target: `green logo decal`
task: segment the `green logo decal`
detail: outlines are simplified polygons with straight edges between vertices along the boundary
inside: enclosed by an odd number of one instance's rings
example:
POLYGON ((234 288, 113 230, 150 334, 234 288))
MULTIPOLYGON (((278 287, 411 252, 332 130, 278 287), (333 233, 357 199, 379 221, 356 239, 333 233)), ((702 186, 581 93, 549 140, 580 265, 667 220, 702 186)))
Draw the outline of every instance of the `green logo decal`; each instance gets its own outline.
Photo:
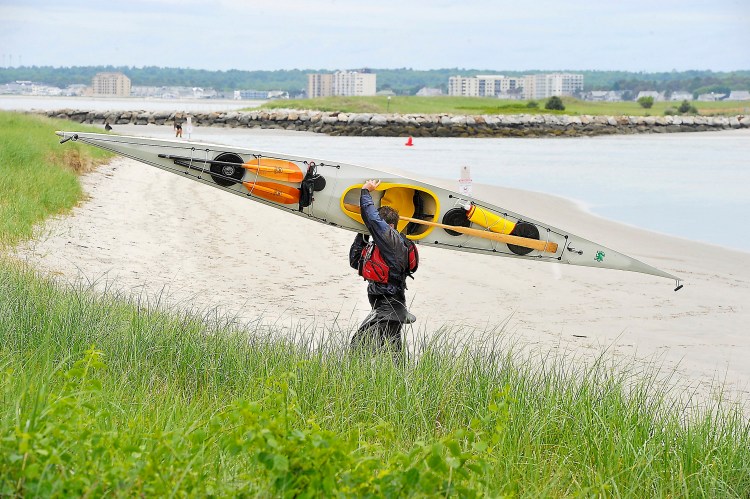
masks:
POLYGON ((606 254, 602 251, 597 251, 595 258, 595 261, 599 262, 603 262, 605 255, 606 254))

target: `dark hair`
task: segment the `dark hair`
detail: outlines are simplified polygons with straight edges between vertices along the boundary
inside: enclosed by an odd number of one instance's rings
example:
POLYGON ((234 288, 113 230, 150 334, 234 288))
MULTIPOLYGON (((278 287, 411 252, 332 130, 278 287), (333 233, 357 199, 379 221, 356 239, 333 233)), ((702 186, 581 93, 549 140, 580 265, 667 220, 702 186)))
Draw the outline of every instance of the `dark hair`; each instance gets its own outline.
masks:
POLYGON ((378 211, 380 216, 387 224, 397 226, 399 219, 399 215, 398 211, 393 208, 389 206, 381 206, 378 211))

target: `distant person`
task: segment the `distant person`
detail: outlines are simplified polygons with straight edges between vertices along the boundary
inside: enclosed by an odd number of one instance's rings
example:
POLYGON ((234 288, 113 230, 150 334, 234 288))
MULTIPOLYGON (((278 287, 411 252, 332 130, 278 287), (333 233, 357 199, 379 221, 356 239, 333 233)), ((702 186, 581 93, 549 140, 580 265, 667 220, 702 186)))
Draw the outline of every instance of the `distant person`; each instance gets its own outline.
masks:
POLYGON ((370 192, 378 187, 380 180, 368 180, 363 186, 360 195, 360 206, 363 221, 372 237, 372 242, 364 234, 357 234, 350 250, 350 265, 354 268, 368 281, 367 292, 372 309, 352 338, 352 347, 356 349, 368 347, 376 351, 390 350, 396 358, 403 359, 403 347, 401 335, 402 325, 412 323, 417 319, 407 311, 405 297, 406 279, 416 268, 417 261, 416 248, 396 229, 399 219, 399 212, 388 206, 375 207, 370 192))
POLYGON ((174 126, 176 135, 174 136, 177 137, 182 137, 182 124, 176 119, 175 118, 174 126))
POLYGON ((106 131, 111 131, 113 129, 109 123, 110 122, 106 122, 104 127, 106 131))

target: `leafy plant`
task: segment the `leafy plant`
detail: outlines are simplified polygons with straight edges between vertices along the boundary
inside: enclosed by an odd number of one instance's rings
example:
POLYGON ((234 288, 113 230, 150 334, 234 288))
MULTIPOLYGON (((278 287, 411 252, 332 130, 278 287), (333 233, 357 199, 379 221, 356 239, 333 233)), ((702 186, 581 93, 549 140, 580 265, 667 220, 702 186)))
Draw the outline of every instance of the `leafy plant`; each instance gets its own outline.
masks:
POLYGON ((545 105, 545 109, 550 110, 556 110, 561 111, 566 110, 562 100, 559 96, 552 96, 546 101, 545 105))
POLYGON ((640 97, 637 101, 639 105, 645 109, 649 109, 653 106, 654 102, 654 98, 651 96, 642 96, 644 97, 640 97))
POLYGON ((688 113, 692 114, 696 114, 698 113, 697 108, 688 101, 687 100, 683 100, 683 101, 677 110, 678 110, 680 114, 684 114, 688 113))
MULTIPOLYGON (((472 423, 471 428, 455 431, 433 442, 417 441, 409 452, 397 452, 387 460, 383 459, 383 447, 362 442, 363 432, 372 437, 376 432, 362 428, 350 432, 348 438, 341 438, 330 431, 324 430, 311 418, 305 419, 299 409, 296 393, 289 383, 295 380, 294 374, 286 373, 267 387, 265 396, 257 402, 238 401, 218 414, 211 423, 210 434, 221 435, 221 445, 232 454, 250 456, 255 465, 252 472, 241 478, 250 484, 260 481, 262 486, 283 497, 300 497, 346 495, 378 497, 396 497, 404 495, 458 495, 464 497, 479 497, 488 485, 486 481, 489 465, 485 458, 499 439, 499 435, 508 416, 508 389, 495 393, 487 416, 472 423), (487 436, 480 428, 488 426, 494 430, 487 436)), ((393 433, 386 423, 375 428, 380 435, 393 433)))

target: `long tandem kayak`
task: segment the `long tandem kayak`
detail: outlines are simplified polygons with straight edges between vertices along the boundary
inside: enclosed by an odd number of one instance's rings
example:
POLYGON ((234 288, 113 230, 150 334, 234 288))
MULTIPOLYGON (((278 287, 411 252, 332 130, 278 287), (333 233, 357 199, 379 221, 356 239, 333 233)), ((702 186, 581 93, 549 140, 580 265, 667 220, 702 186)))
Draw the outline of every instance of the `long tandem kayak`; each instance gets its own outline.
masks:
POLYGON ((366 233, 359 209, 360 189, 367 179, 381 179, 378 189, 372 193, 375 204, 393 206, 400 214, 399 230, 416 243, 461 252, 470 252, 488 255, 643 273, 674 280, 678 291, 683 285, 678 277, 616 251, 563 230, 487 202, 417 180, 356 165, 230 146, 132 136, 63 131, 57 131, 62 143, 72 140, 95 146, 236 195, 277 208, 287 213, 350 231, 366 233))

